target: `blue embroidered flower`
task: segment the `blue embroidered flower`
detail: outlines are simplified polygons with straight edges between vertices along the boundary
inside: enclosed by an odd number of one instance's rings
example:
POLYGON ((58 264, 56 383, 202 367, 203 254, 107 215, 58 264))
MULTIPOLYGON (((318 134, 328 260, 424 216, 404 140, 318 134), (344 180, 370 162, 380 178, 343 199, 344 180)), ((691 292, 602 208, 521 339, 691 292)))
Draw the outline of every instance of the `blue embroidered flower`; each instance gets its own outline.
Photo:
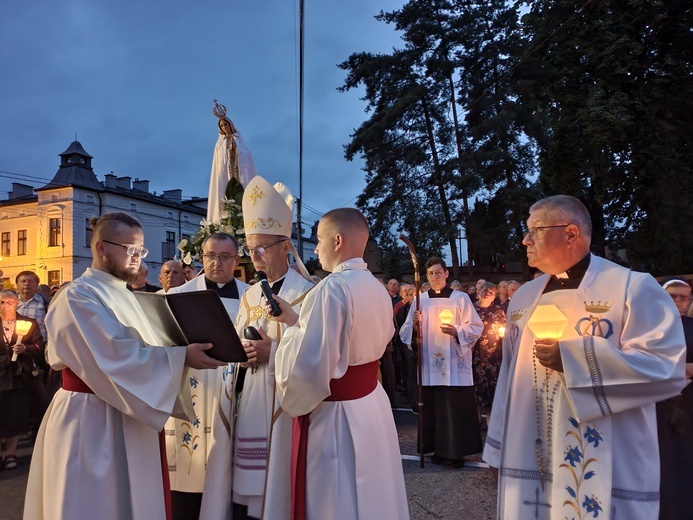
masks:
POLYGON ((583 455, 580 451, 578 446, 574 447, 570 447, 566 455, 564 461, 569 462, 572 467, 576 467, 575 463, 580 463, 583 455))
POLYGON ((191 424, 197 428, 199 428, 200 424, 200 422, 199 418, 196 418, 195 421, 191 422, 193 423, 191 424))
POLYGON ((573 427, 578 428, 579 428, 579 424, 578 423, 574 418, 570 417, 569 416, 569 420, 573 427))
POLYGON ((603 510, 598 501, 593 495, 591 498, 586 496, 582 505, 588 513, 593 513, 593 518, 597 518, 599 514, 603 510))
POLYGON ((197 449, 198 445, 199 444, 194 444, 193 447, 193 451, 197 449))
POLYGON ((592 428, 588 425, 584 434, 584 438, 586 439, 588 443, 593 443, 594 447, 598 447, 600 442, 603 442, 603 439, 599 432, 596 428, 592 428))
POLYGON ((584 479, 587 480, 592 478, 596 473, 593 471, 589 471, 584 474, 584 479))
POLYGON ((574 498, 576 498, 576 493, 570 486, 566 486, 566 489, 570 495, 574 498))
POLYGON ((222 373, 222 380, 225 381, 230 373, 231 373, 231 364, 224 366, 222 373))
POLYGON ((198 378, 194 376, 189 378, 190 384, 191 387, 196 388, 198 387, 199 383, 198 378))
POLYGON ((188 444, 190 443, 192 437, 190 432, 184 432, 182 436, 182 439, 183 443, 188 444))

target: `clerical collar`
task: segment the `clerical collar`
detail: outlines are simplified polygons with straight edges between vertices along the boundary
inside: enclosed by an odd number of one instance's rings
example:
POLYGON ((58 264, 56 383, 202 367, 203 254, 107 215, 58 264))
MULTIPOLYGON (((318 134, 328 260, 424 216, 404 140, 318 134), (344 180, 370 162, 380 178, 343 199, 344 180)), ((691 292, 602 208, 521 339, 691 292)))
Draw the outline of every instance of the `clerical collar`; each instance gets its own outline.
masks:
POLYGON ((205 277, 205 283, 207 289, 214 290, 220 297, 234 299, 239 299, 239 293, 237 285, 234 278, 228 282, 223 284, 219 284, 212 281, 205 277))
POLYGON ((588 252, 586 256, 569 269, 562 273, 556 275, 552 275, 543 292, 546 293, 557 290, 576 289, 578 288, 589 266, 591 256, 588 252))
POLYGON ((283 275, 283 276, 271 283, 272 292, 277 295, 281 289, 286 278, 287 274, 283 275))
POLYGON ((449 298, 451 295, 453 291, 451 288, 446 286, 439 292, 437 292, 432 289, 429 290, 428 293, 429 298, 449 298))

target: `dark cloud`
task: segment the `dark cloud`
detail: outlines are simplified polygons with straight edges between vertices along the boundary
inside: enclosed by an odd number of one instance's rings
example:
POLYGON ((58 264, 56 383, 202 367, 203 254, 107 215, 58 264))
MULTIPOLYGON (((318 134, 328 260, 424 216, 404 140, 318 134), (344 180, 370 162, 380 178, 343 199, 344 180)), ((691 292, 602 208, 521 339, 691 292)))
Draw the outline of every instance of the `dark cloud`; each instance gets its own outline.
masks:
MULTIPOLYGON (((297 3, 280 0, 245 2, 236 0, 189 2, 174 0, 154 2, 95 2, 91 0, 42 0, 27 2, 12 0, 0 7, 0 72, 3 78, 0 94, 0 169, 50 180, 58 168, 59 156, 76 136, 94 158, 93 165, 99 178, 113 169, 116 174, 149 179, 153 192, 182 187, 185 196, 205 196, 216 133, 216 120, 210 111, 215 97, 229 108, 229 113, 250 146, 259 172, 271 181, 283 181, 298 195, 298 22, 297 3)), ((358 92, 337 93, 345 74, 336 66, 354 51, 386 52, 398 41, 391 28, 372 19, 378 11, 398 8, 402 1, 351 0, 347 2, 308 2, 306 17, 306 68, 304 130, 304 202, 321 213, 339 205, 352 204, 364 185, 359 163, 346 163, 342 147, 365 116, 358 92)), ((10 189, 11 180, 0 176, 0 193, 10 189)))

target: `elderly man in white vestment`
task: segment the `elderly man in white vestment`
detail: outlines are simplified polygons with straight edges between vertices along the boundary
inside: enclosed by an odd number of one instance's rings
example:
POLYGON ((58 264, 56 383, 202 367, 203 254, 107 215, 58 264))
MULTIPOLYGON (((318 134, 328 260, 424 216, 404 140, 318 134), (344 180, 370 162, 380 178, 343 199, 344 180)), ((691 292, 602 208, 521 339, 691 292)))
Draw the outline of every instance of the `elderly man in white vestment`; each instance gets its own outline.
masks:
POLYGON ((498 517, 502 519, 559 519, 570 518, 657 519, 659 506, 659 467, 655 403, 680 393, 686 384, 684 376, 685 346, 681 321, 670 297, 649 274, 635 272, 590 254, 591 220, 586 207, 575 197, 560 195, 538 201, 531 207, 524 239, 529 265, 547 273, 519 288, 511 299, 503 348, 503 357, 483 459, 499 472, 498 517))
POLYGON ((336 519, 407 519, 409 515, 397 434, 387 395, 377 380, 378 362, 394 332, 391 300, 386 290, 368 270, 362 258, 369 235, 368 222, 357 209, 341 208, 325 213, 318 226, 316 252, 324 269, 332 272, 308 294, 298 316, 284 300, 280 301, 282 312, 277 319, 289 325, 277 349, 275 374, 281 405, 284 411, 295 418, 292 442, 292 518, 313 520, 336 519))
MULTIPOLYGON (((216 398, 222 381, 228 378, 233 365, 227 365, 215 372, 189 370, 187 381, 195 408, 195 416, 188 420, 172 418, 165 424, 166 444, 172 492, 174 519, 198 518, 206 474, 206 468, 211 451, 213 418, 218 406, 216 398)), ((226 233, 219 232, 207 236, 202 244, 204 273, 183 285, 169 289, 170 294, 208 290, 216 291, 232 321, 235 321, 238 312, 240 297, 249 286, 233 277, 239 261, 239 250, 236 238, 226 233)))
MULTIPOLYGON (((201 520, 227 518, 232 509, 234 520, 249 518, 288 519, 290 503, 290 470, 291 418, 281 412, 275 394, 274 371, 274 355, 285 326, 269 319, 261 286, 256 283, 243 294, 236 324, 240 337, 247 326, 255 327, 263 339, 257 340, 243 340, 249 362, 236 367, 235 378, 228 378, 220 390, 220 400, 232 395, 235 420, 223 420, 218 412, 214 419, 214 458, 209 461, 201 515, 201 520)), ((289 253, 293 251, 290 239, 292 227, 294 197, 282 183, 271 185, 263 178, 257 175, 248 183, 242 202, 246 242, 245 253, 252 259, 255 270, 264 272, 273 293, 290 302, 296 311, 313 284, 289 266, 289 253)))
POLYGON ((194 344, 187 346, 164 348, 142 313, 140 306, 125 284, 137 275, 141 257, 146 257, 141 226, 134 218, 122 213, 111 213, 92 220, 92 267, 54 297, 45 320, 49 337, 48 359, 53 369, 63 371, 63 387, 55 395, 38 432, 29 475, 24 514, 24 520, 56 519, 159 520, 170 517, 170 503, 164 453, 159 434, 171 413, 190 416, 193 412, 190 397, 181 392, 185 366, 201 369, 216 368, 222 364, 203 353, 212 344, 194 344))

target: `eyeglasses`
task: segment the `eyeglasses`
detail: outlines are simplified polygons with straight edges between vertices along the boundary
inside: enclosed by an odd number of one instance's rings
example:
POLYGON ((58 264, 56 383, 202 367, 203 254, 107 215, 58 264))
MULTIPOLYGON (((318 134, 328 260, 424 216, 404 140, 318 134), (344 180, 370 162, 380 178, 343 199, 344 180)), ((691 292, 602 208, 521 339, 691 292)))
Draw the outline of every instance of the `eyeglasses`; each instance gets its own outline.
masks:
POLYGON ((533 240, 537 237, 538 231, 543 229, 562 228, 568 226, 572 224, 566 224, 562 225, 540 226, 533 227, 528 229, 525 233, 525 237, 528 237, 533 240))
POLYGON ((238 254, 234 255, 225 255, 207 254, 203 254, 203 261, 207 261, 212 263, 218 260, 222 263, 227 263, 231 261, 239 256, 238 254))
POLYGON ((129 245, 125 244, 116 243, 111 241, 102 239, 101 241, 112 245, 116 245, 121 247, 126 250, 126 254, 132 257, 137 257, 144 258, 148 255, 149 251, 146 247, 140 245, 130 244, 129 245))
POLYGON ((431 271, 427 272, 427 276, 430 278, 437 278, 444 277, 445 275, 445 271, 438 271, 430 272, 431 271))
POLYGON ((265 254, 267 249, 273 246, 282 242, 286 241, 286 239, 281 239, 269 245, 263 247, 251 248, 247 246, 244 246, 243 251, 249 256, 256 254, 261 256, 265 254))

